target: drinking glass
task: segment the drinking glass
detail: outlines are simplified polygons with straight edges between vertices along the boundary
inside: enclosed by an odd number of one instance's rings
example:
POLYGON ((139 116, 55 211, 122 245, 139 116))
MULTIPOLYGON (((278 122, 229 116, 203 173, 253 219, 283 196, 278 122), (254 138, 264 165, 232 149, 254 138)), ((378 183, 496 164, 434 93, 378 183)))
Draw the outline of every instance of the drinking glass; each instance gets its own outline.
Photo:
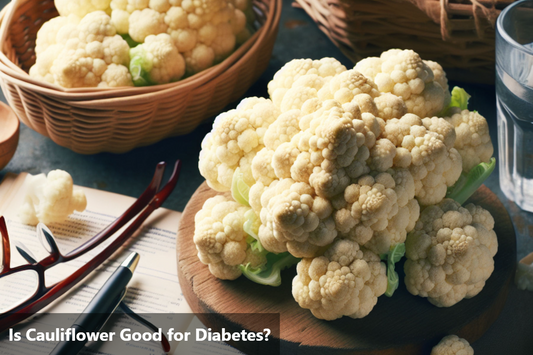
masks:
POLYGON ((533 213, 533 0, 526 0, 514 3, 503 10, 498 18, 496 28, 496 83, 500 185, 505 195, 523 209, 533 213))

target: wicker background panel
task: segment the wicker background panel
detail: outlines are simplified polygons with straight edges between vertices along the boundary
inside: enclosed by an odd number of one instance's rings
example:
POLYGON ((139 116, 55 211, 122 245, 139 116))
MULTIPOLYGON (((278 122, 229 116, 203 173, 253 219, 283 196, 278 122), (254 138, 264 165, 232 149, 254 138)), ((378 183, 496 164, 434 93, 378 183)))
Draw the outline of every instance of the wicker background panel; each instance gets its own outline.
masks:
POLYGON ((356 0, 295 0, 298 6, 304 9, 320 28, 354 63, 368 56, 378 56, 381 52, 393 48, 412 49, 419 53, 423 59, 430 59, 438 62, 445 68, 449 78, 475 82, 494 83, 494 38, 495 34, 493 24, 501 9, 513 2, 512 0, 356 0))

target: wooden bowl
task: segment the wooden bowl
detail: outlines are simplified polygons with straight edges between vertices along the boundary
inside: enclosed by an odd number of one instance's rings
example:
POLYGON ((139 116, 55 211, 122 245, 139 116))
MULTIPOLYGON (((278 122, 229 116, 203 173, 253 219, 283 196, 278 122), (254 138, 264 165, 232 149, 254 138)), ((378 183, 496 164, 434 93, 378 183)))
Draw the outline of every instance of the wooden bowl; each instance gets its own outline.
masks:
MULTIPOLYGON (((203 183, 194 194, 183 212, 177 237, 178 274, 182 291, 191 308, 204 321, 201 314, 218 313, 226 323, 233 326, 236 322, 232 313, 280 313, 280 343, 282 353, 383 355, 414 354, 429 354, 432 347, 446 334, 456 334, 472 343, 482 336, 496 319, 503 308, 513 278, 516 265, 516 240, 511 220, 501 201, 484 185, 468 200, 489 210, 495 220, 495 230, 500 244, 495 259, 495 270, 480 293, 471 299, 466 299, 449 308, 439 308, 432 305, 424 298, 411 295, 402 282, 392 298, 380 297, 377 304, 367 317, 360 319, 343 318, 333 321, 325 321, 314 318, 309 310, 300 308, 293 298, 291 292, 291 282, 295 269, 283 271, 281 286, 276 288, 255 284, 243 277, 233 281, 222 281, 211 275, 207 267, 199 261, 193 239, 195 215, 206 199, 217 194, 203 183)), ((234 344, 248 354, 257 354, 261 347, 256 344, 234 344)), ((397 266, 402 281, 403 262, 397 266)), ((205 324, 215 329, 220 328, 219 324, 205 324)))
POLYGON ((9 162, 15 153, 19 139, 19 128, 20 124, 18 118, 10 107, 2 102, 0 102, 0 170, 4 168, 9 162))

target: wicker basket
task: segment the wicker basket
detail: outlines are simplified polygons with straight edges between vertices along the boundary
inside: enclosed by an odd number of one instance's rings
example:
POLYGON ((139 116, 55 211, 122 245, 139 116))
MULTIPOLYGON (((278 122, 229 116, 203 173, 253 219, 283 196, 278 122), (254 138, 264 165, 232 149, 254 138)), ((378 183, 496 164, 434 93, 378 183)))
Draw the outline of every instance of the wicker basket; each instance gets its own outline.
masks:
POLYGON ((376 56, 386 50, 393 48, 413 49, 425 59, 435 60, 445 67, 449 78, 475 82, 494 83, 494 43, 495 39, 494 24, 499 12, 515 0, 295 0, 317 23, 319 27, 354 63, 368 56, 376 56))
POLYGON ((7 100, 21 121, 34 130, 50 138, 58 144, 79 153, 90 154, 101 152, 123 153, 137 147, 152 144, 164 138, 189 133, 203 121, 221 111, 226 105, 239 99, 267 68, 277 33, 281 9, 281 0, 254 0, 257 22, 261 26, 253 36, 222 63, 181 81, 163 85, 129 88, 104 88, 64 89, 30 78, 27 72, 35 60, 34 50, 36 34, 42 23, 57 15, 53 0, 20 0, 11 2, 0 14, 0 83, 7 100))

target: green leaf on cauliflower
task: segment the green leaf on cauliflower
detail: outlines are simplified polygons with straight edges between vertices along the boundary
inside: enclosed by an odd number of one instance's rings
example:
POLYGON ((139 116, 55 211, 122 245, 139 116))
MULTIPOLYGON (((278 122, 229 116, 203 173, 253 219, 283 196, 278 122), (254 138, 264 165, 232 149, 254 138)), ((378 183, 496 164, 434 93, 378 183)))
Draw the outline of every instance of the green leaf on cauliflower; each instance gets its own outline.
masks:
POLYGON ((456 183, 452 186, 448 188, 446 197, 455 200, 461 205, 478 189, 494 170, 496 165, 496 159, 493 157, 489 163, 482 162, 474 167, 466 174, 463 172, 456 183))
POLYGON ((259 284, 275 287, 281 285, 281 271, 299 262, 301 260, 286 252, 279 254, 269 253, 266 255, 267 263, 261 267, 255 268, 248 263, 247 265, 240 265, 239 267, 243 275, 252 281, 259 284))
POLYGON ((380 255, 382 260, 387 260, 387 289, 385 293, 386 296, 391 297, 395 291, 398 287, 399 283, 399 278, 398 274, 395 270, 395 264, 401 260, 405 254, 405 243, 400 243, 390 247, 389 253, 380 255))
POLYGON ((144 46, 139 46, 130 49, 130 63, 129 67, 133 82, 135 86, 145 86, 152 85, 149 74, 153 67, 153 62, 148 59, 146 49, 145 51, 144 46))
POLYGON ((450 116, 452 109, 456 107, 462 110, 468 109, 468 102, 471 96, 462 88, 455 86, 451 92, 451 100, 449 105, 440 112, 439 116, 442 117, 450 116))
POLYGON ((236 202, 246 206, 250 206, 249 203, 249 193, 250 187, 246 184, 244 180, 244 176, 239 167, 235 171, 233 176, 231 190, 232 196, 236 202))

